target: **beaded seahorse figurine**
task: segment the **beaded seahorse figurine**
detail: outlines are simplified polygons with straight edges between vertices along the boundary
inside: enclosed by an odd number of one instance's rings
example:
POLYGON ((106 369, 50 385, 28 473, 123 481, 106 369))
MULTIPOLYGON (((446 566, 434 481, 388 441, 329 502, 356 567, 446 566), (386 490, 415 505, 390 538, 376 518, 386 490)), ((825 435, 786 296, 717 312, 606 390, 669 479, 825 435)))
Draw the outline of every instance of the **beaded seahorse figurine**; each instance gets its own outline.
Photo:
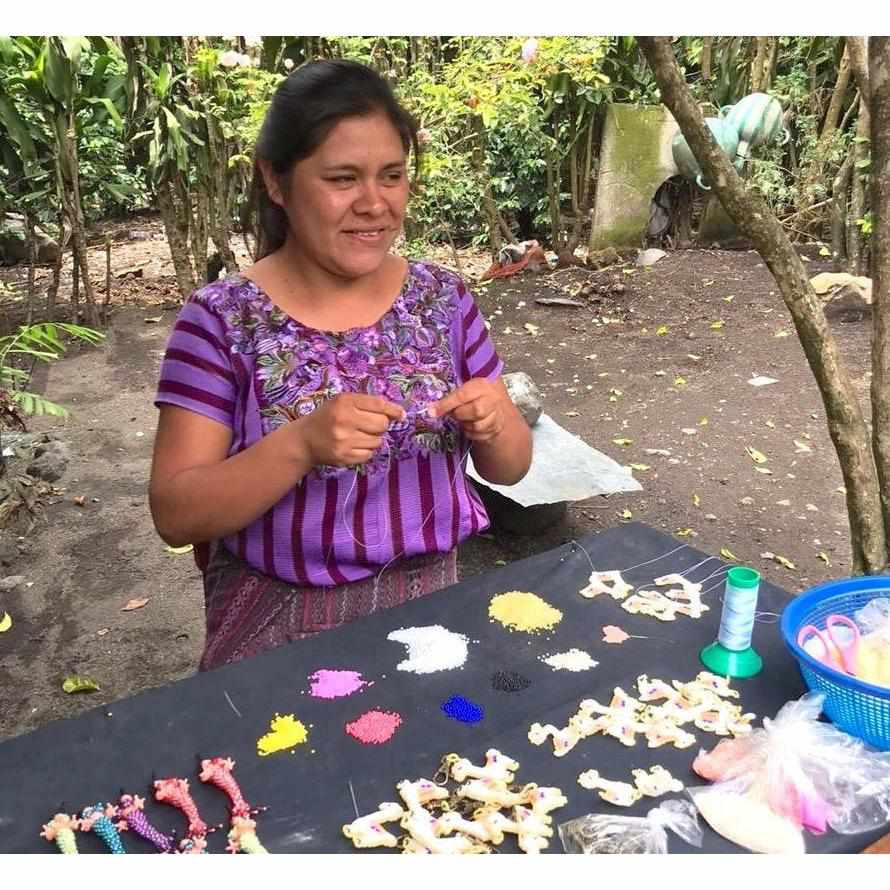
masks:
POLYGON ((203 852, 206 845, 206 836, 208 832, 208 827, 199 814, 195 803, 189 793, 188 780, 173 777, 154 781, 154 788, 155 797, 158 801, 167 803, 181 810, 188 819, 188 828, 186 836, 179 842, 180 852, 197 853, 203 852))
POLYGON ((213 784, 222 790, 230 799, 231 829, 228 835, 229 843, 227 848, 230 852, 267 853, 255 834, 256 823, 249 817, 267 808, 253 808, 247 803, 233 774, 235 763, 231 758, 215 758, 200 760, 201 769, 199 776, 202 782, 213 784))
POLYGON ((113 854, 122 854, 126 852, 123 846, 117 829, 111 818, 115 816, 116 812, 114 805, 99 802, 83 809, 80 816, 80 830, 85 831, 93 831, 106 845, 113 854))
POLYGON ((256 824, 251 818, 233 816, 232 821, 232 827, 228 834, 229 842, 226 849, 232 853, 261 854, 268 854, 267 850, 260 842, 255 832, 256 824))
POLYGON ((77 818, 64 813, 57 813, 49 823, 43 825, 41 836, 50 842, 55 841, 58 848, 63 854, 78 854, 75 831, 79 829, 79 822, 77 818))
POLYGON ((150 823, 144 812, 144 799, 136 795, 122 794, 116 807, 117 827, 120 831, 131 830, 136 834, 153 844, 157 850, 163 853, 171 853, 174 849, 174 837, 165 835, 150 823))

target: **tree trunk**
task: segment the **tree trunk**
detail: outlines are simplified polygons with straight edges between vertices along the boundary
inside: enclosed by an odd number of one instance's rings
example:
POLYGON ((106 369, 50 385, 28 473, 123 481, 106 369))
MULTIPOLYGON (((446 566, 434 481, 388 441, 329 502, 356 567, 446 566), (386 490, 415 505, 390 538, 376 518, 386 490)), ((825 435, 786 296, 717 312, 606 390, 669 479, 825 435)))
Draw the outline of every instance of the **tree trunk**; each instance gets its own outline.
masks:
POLYGON ((712 53, 714 40, 713 36, 703 37, 703 44, 700 63, 701 73, 701 78, 703 82, 707 83, 711 78, 712 53))
POLYGON ((196 289, 196 280, 189 253, 189 229, 187 220, 183 220, 177 210, 173 195, 173 188, 171 182, 164 180, 157 187, 158 206, 160 210, 181 296, 185 299, 196 289))
POLYGON ((848 216, 849 192, 853 172, 854 154, 851 150, 840 168, 834 180, 832 190, 832 201, 830 210, 831 226, 832 258, 834 271, 838 272, 847 267, 847 252, 846 225, 848 216))
POLYGON ((57 301, 65 250, 67 245, 68 237, 64 223, 64 213, 60 211, 58 226, 58 239, 59 251, 54 266, 50 285, 47 291, 46 314, 46 321, 51 322, 55 320, 57 301))
POLYGON ((80 278, 78 248, 77 244, 74 240, 72 234, 72 282, 71 305, 71 320, 73 324, 78 324, 80 320, 79 305, 79 294, 80 278))
POLYGON ((27 308, 26 313, 26 324, 30 326, 33 322, 34 316, 35 286, 35 268, 37 257, 36 232, 32 216, 25 211, 24 218, 28 252, 27 308))
POLYGON ((862 275, 864 262, 864 237, 857 221, 865 216, 866 209, 866 178, 860 165, 869 158, 870 117, 868 107, 864 100, 860 98, 860 107, 857 128, 857 141, 852 148, 853 162, 851 197, 846 228, 847 236, 847 271, 854 275, 862 275))
POLYGON ((480 116, 473 114, 471 118, 471 126, 476 136, 473 142, 473 147, 471 155, 471 162, 477 175, 481 192, 483 210, 488 224, 490 248, 493 257, 497 256, 503 244, 503 240, 501 236, 499 213, 492 193, 490 175, 488 170, 485 149, 486 142, 484 125, 480 116))
POLYGON ((800 229, 807 230, 813 225, 815 214, 808 211, 812 204, 822 201, 824 196, 816 194, 816 186, 823 181, 825 174, 825 164, 838 124, 843 106, 843 101, 851 79, 851 72, 848 47, 845 45, 836 82, 811 163, 802 175, 797 177, 801 185, 799 191, 799 209, 802 213, 799 222, 800 229))
POLYGON ((869 72, 871 127, 870 201, 873 223, 871 238, 871 274, 873 285, 873 319, 872 380, 871 384, 873 447, 881 489, 885 527, 890 528, 890 37, 869 37, 869 72))
POLYGON ((752 64, 751 79, 752 84, 751 92, 762 92, 767 90, 771 83, 772 62, 774 46, 778 43, 775 37, 756 37, 756 54, 752 64))
POLYGON ((845 37, 852 74, 854 78, 866 105, 870 105, 869 76, 868 45, 865 37, 855 36, 845 37))
POLYGON ((208 262, 208 241, 213 212, 211 208, 212 199, 206 187, 206 183, 199 183, 195 200, 195 209, 190 230, 190 249, 197 283, 206 281, 208 262))
POLYGON ((107 326, 109 307, 111 298, 112 280, 111 267, 112 245, 112 241, 111 237, 107 235, 105 240, 106 258, 106 280, 105 295, 102 313, 102 322, 103 326, 107 326))
POLYGON ((595 177, 592 176, 593 168, 593 135, 596 118, 595 112, 591 112, 587 133, 583 168, 578 178, 580 182, 580 196, 577 201, 573 201, 576 215, 574 221, 573 228, 568 240, 566 251, 574 260, 575 251, 581 242, 585 223, 588 217, 593 201, 595 177))
POLYGON ((829 432, 837 452, 846 487, 854 570, 858 572, 879 573, 887 566, 887 542, 878 478, 868 430, 854 390, 829 330, 820 301, 810 286, 807 272, 781 226, 764 201, 752 191, 748 191, 727 157, 714 140, 679 70, 668 38, 636 37, 651 67, 665 103, 673 114, 702 170, 727 212, 745 236, 751 240, 774 276, 791 315, 806 356, 819 386, 826 412, 829 432))
POLYGON ((70 177, 66 184, 67 190, 66 198, 73 243, 77 249, 77 264, 81 272, 85 301, 85 318, 88 326, 98 328, 100 324, 97 303, 89 271, 86 228, 82 207, 79 185, 77 148, 75 130, 76 123, 73 112, 69 112, 65 144, 62 149, 67 153, 67 160, 70 177))
MULTIPOLYGON (((228 273, 238 272, 238 265, 230 243, 231 227, 231 210, 228 185, 229 174, 228 167, 228 152, 225 138, 218 124, 212 117, 208 117, 207 125, 209 138, 208 143, 210 171, 210 208, 211 236, 228 273)), ((196 265, 199 272, 203 267, 196 265)))

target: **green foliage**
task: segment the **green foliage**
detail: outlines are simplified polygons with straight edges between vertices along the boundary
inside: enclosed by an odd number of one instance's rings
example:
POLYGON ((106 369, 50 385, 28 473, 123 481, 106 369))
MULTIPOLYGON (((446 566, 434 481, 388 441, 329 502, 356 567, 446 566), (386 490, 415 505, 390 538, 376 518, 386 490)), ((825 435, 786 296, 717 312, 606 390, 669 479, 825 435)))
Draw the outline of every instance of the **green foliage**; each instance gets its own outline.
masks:
POLYGON ((67 409, 42 397, 24 390, 31 374, 20 366, 38 361, 49 363, 57 360, 67 351, 63 336, 95 345, 104 339, 104 334, 89 328, 67 323, 40 323, 21 326, 17 332, 0 338, 0 388, 25 415, 44 415, 67 416, 67 409))

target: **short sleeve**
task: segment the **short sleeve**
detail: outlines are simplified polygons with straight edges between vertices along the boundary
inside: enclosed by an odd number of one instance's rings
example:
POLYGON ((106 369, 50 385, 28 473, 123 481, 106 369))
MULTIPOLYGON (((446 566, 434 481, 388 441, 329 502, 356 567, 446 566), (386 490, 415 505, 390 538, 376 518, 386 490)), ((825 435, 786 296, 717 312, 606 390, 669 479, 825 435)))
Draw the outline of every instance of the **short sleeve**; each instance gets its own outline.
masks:
POLYGON ((224 323, 197 291, 189 298, 180 311, 170 337, 160 371, 160 377, 154 405, 171 404, 194 412, 233 428, 236 399, 236 378, 226 340, 224 323))
POLYGON ((493 381, 502 374, 504 365, 497 352, 482 315, 472 295, 462 280, 458 280, 457 292, 459 306, 457 323, 459 327, 457 341, 459 345, 458 364, 457 371, 460 385, 472 378, 486 378, 493 381))

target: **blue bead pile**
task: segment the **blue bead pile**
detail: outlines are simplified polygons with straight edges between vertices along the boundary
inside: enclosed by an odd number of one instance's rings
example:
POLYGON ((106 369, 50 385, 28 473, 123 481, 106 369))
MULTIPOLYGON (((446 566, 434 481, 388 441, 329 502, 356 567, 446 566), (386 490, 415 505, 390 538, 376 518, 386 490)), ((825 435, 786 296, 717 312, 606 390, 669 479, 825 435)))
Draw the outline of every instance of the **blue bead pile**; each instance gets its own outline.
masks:
POLYGON ((479 705, 460 696, 452 696, 441 705, 441 709, 451 718, 467 723, 476 723, 482 720, 484 716, 484 709, 479 705))

